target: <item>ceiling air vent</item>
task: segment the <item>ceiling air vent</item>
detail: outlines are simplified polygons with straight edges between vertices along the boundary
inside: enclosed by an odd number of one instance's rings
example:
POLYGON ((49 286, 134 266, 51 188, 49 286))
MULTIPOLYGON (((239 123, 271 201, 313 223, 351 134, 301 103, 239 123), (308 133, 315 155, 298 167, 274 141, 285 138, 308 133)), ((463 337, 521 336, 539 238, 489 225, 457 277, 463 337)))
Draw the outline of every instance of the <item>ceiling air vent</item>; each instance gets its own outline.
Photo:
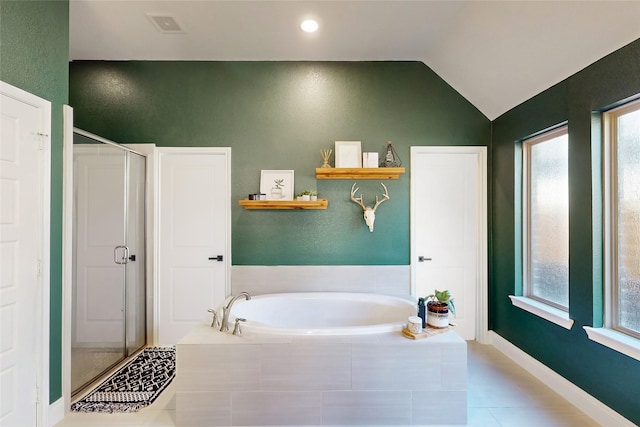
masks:
POLYGON ((186 33, 180 26, 175 19, 171 16, 166 15, 158 14, 147 13, 146 15, 154 25, 161 33, 171 34, 175 34, 186 33))

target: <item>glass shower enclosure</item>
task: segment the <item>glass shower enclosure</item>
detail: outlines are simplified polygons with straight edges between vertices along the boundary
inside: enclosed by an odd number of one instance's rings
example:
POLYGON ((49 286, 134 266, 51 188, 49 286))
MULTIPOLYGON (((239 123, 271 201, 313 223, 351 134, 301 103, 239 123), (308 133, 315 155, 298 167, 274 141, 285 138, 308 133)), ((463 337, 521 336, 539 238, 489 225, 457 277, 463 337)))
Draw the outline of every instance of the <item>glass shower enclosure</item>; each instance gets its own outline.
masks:
POLYGON ((72 306, 71 382, 72 395, 77 393, 146 344, 145 265, 145 192, 146 158, 139 153, 79 129, 74 129, 74 232, 72 306))

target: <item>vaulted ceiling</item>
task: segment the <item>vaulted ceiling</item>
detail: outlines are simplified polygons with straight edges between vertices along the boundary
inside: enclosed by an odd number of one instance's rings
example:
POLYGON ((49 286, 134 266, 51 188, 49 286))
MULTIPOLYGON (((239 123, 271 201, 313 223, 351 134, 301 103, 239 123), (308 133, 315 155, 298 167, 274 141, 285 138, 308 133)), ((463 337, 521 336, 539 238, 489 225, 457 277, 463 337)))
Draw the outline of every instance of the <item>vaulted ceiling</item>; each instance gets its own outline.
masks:
POLYGON ((70 0, 70 60, 102 60, 353 61, 416 60, 425 63, 488 117, 492 119, 597 60, 640 37, 640 1, 482 1, 335 1, 149 0, 70 0), (171 17, 182 31, 163 34, 153 23, 152 16, 171 17), (312 17, 320 24, 316 33, 304 33, 300 28, 301 20, 312 17))

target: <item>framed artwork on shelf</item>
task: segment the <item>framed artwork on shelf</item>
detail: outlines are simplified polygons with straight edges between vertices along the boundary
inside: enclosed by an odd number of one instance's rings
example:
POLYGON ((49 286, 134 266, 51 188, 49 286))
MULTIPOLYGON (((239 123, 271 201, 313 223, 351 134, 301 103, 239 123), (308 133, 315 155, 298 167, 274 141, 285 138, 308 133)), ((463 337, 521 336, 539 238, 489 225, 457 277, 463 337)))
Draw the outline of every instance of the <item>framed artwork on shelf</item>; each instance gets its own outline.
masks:
POLYGON ((363 160, 362 167, 365 168, 377 168, 379 167, 378 160, 378 153, 376 152, 364 152, 363 155, 363 160))
POLYGON ((362 164, 361 141, 335 141, 335 168, 362 168, 362 164))
POLYGON ((294 170, 261 170, 260 192, 266 194, 266 200, 293 200, 294 192, 294 170))

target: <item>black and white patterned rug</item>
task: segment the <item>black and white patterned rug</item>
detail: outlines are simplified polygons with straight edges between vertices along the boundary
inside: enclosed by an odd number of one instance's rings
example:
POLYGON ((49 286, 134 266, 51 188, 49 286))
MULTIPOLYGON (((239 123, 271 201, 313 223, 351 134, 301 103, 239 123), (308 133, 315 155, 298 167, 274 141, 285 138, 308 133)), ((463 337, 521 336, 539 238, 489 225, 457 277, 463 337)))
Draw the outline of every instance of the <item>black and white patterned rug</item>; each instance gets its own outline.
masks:
POLYGON ((71 405, 71 410, 77 412, 99 412, 112 413, 135 412, 151 404, 170 383, 175 376, 175 362, 176 356, 175 347, 150 347, 145 349, 138 355, 80 400, 71 405))

